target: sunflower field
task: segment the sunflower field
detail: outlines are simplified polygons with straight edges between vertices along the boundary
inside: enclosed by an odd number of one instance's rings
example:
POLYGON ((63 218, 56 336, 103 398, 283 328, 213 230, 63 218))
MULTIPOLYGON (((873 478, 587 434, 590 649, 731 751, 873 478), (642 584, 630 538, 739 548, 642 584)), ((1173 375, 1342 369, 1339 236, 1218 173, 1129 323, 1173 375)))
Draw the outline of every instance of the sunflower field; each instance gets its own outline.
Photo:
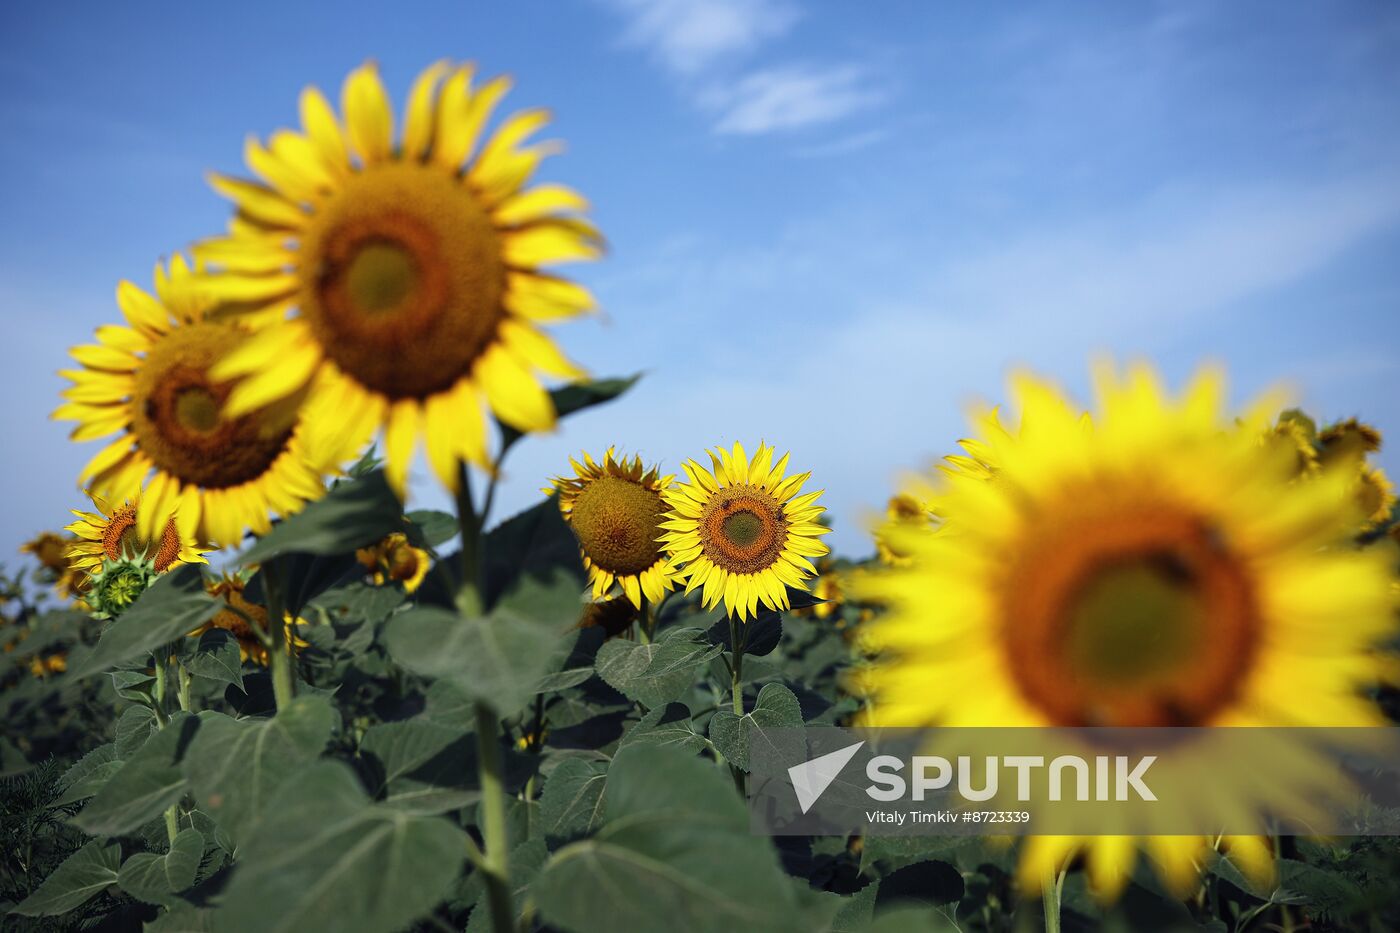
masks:
POLYGON ((112 317, 72 351, 55 413, 94 454, 77 480, 72 523, 26 544, 23 569, 0 577, 0 906, 6 930, 295 931, 655 931, 1400 930, 1400 847, 1394 837, 1188 836, 760 836, 749 829, 750 739, 770 726, 1389 726, 1400 716, 1396 497, 1374 459, 1382 438, 1361 420, 1318 423, 1276 394, 1230 409, 1221 372, 1208 368, 1173 393, 1147 364, 1099 364, 1087 406, 1039 375, 1014 376, 1004 406, 974 410, 968 439, 890 497, 868 561, 831 555, 819 476, 780 446, 699 438, 685 463, 648 463, 639 426, 539 477, 539 503, 513 516, 494 515, 496 485, 513 449, 575 414, 647 387, 638 377, 594 378, 564 354, 557 325, 594 311, 595 297, 555 267, 602 258, 604 242, 578 192, 530 180, 555 143, 535 141, 545 110, 494 117, 511 82, 446 61, 426 68, 396 109, 372 64, 351 72, 335 105, 316 87, 299 96, 300 125, 246 143, 247 176, 211 179, 230 205, 228 228, 157 264, 150 282, 121 281, 112 317), (420 461, 457 504, 453 513, 414 507, 407 480, 420 461))

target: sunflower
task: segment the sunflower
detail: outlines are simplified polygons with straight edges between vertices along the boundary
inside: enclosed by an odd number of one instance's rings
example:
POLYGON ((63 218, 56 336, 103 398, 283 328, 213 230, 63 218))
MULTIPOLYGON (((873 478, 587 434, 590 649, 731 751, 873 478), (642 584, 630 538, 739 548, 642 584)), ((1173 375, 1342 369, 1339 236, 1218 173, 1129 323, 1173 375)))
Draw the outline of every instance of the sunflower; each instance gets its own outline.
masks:
POLYGON ((414 593, 426 576, 431 566, 431 556, 424 550, 413 547, 403 533, 393 532, 376 544, 356 551, 356 557, 359 562, 372 577, 376 585, 383 585, 391 581, 401 583, 408 594, 414 593))
POLYGON ((88 440, 117 432, 119 436, 93 458, 79 477, 97 493, 115 500, 140 498, 155 508, 144 512, 139 534, 150 540, 157 532, 156 515, 173 510, 199 541, 236 546, 246 528, 260 534, 271 528, 270 512, 287 515, 323 492, 322 482, 301 456, 296 404, 282 403, 251 409, 232 417, 221 410, 233 384, 210 377, 210 367, 224 353, 243 344, 251 335, 247 325, 218 316, 207 292, 198 287, 196 274, 178 254, 167 267, 155 267, 155 297, 127 280, 119 284, 116 298, 130 326, 108 325, 96 330, 98 343, 74 348, 71 355, 83 368, 61 373, 74 383, 62 393, 67 400, 52 416, 79 422, 72 439, 88 440))
POLYGON ((484 409, 520 432, 551 430, 557 413, 536 373, 569 378, 581 376, 538 325, 579 315, 594 306, 588 290, 539 268, 552 263, 596 259, 603 250, 598 232, 580 216, 588 204, 574 191, 554 184, 524 188, 542 158, 558 148, 551 143, 523 144, 548 121, 545 110, 529 110, 508 118, 478 149, 482 129, 511 82, 498 76, 473 89, 473 66, 438 62, 420 74, 409 96, 401 134, 395 143, 392 110, 375 65, 367 63, 347 76, 342 93, 343 126, 320 91, 310 87, 301 94, 302 131, 278 130, 264 146, 252 140, 244 158, 261 182, 216 176, 211 183, 239 208, 227 236, 202 243, 195 252, 223 271, 209 281, 216 294, 241 304, 266 327, 257 339, 234 351, 216 371, 222 377, 245 377, 229 398, 229 413, 237 417, 307 386, 308 447, 317 466, 335 465, 356 456, 379 427, 385 429, 386 476, 402 497, 416 443, 423 437, 430 466, 444 485, 456 492, 461 460, 489 467, 484 409))
MULTIPOLYGON (((980 435, 994 478, 948 469, 935 479, 939 531, 901 539, 911 553, 911 565, 863 577, 860 594, 890 607, 871 627, 882 656, 857 676, 857 687, 870 696, 869 723, 904 726, 1243 726, 1342 726, 1380 724, 1380 711, 1360 693, 1379 679, 1388 661, 1372 648, 1394 629, 1390 568, 1382 549, 1358 550, 1352 543, 1362 517, 1349 504, 1350 471, 1323 470, 1303 483, 1296 481, 1297 449, 1259 442, 1274 407, 1263 401, 1236 420, 1224 416, 1222 376, 1204 371, 1177 400, 1166 395, 1148 367, 1134 367, 1124 377, 1104 366, 1097 373, 1098 413, 1087 422, 1052 386, 1024 375, 1013 382, 1022 420, 1013 432, 982 419, 980 435)), ((1040 883, 1041 869, 1085 848, 1095 886, 1110 896, 1124 884, 1137 845, 1107 836, 1081 840, 1042 836, 1027 844, 1022 867, 1030 884, 1040 883)), ((1173 880, 1186 879, 1204 841, 1196 837, 1150 837, 1146 845, 1173 880)))
POLYGON ((822 558, 816 564, 817 576, 812 587, 812 594, 822 602, 795 612, 798 616, 810 616, 819 620, 823 620, 839 614, 841 608, 845 601, 845 588, 843 582, 843 574, 838 571, 830 559, 822 558))
POLYGON ((184 563, 206 563, 205 552, 184 529, 176 514, 129 501, 116 507, 105 498, 95 495, 91 498, 98 512, 71 511, 79 520, 65 527, 77 538, 68 545, 67 555, 74 570, 91 575, 101 571, 105 563, 131 558, 149 561, 155 573, 163 573, 184 563), (148 510, 156 514, 156 520, 149 523, 159 528, 156 535, 144 535, 141 531, 141 514, 148 510))
POLYGON ((759 602, 774 610, 790 608, 787 587, 806 590, 808 577, 817 573, 809 558, 825 556, 830 550, 819 538, 832 530, 816 521, 824 510, 816 503, 822 491, 798 495, 810 472, 784 478, 790 454, 773 463, 774 447, 761 443, 752 461, 738 442, 730 452, 720 447, 711 452, 712 470, 691 459, 683 465, 691 483, 673 486, 662 493, 670 510, 661 526, 666 532, 661 539, 673 565, 684 565, 688 593, 701 586, 703 607, 711 609, 723 599, 727 612, 744 620, 755 613, 759 602))
MULTIPOLYGON (((268 626, 268 613, 265 607, 247 599, 245 594, 246 582, 239 577, 226 575, 219 579, 206 582, 205 588, 209 595, 223 599, 227 607, 221 610, 211 619, 190 633, 188 637, 197 637, 212 629, 222 629, 230 632, 239 643, 241 660, 254 662, 264 667, 269 665, 269 652, 261 637, 253 628, 253 624, 266 633, 268 626)), ((304 619, 292 617, 290 613, 286 613, 284 623, 286 627, 288 651, 294 653, 310 644, 297 635, 297 629, 308 624, 304 619)))
POLYGON ((53 586, 60 598, 77 600, 89 583, 88 574, 74 566, 67 552, 74 540, 71 535, 66 537, 53 532, 43 532, 21 546, 21 552, 32 554, 40 563, 43 575, 53 586))
POLYGON ((885 520, 876 527, 873 533, 878 557, 882 563, 894 566, 906 566, 909 562, 908 556, 898 544, 898 539, 907 534, 926 532, 933 528, 934 517, 924 502, 912 492, 901 492, 891 497, 887 503, 885 520))
POLYGON ((559 508, 579 542, 583 562, 588 571, 594 600, 604 599, 616 583, 634 607, 641 608, 643 596, 654 604, 673 588, 677 574, 669 564, 659 542, 662 518, 668 509, 663 497, 674 476, 660 476, 659 467, 645 468, 640 456, 618 459, 609 447, 600 465, 585 451, 582 464, 570 457, 576 476, 555 478, 546 493, 557 493, 559 508))
POLYGON ((586 604, 583 609, 577 627, 581 629, 595 627, 602 628, 608 637, 615 637, 627 631, 639 615, 638 608, 624 595, 615 598, 586 604))

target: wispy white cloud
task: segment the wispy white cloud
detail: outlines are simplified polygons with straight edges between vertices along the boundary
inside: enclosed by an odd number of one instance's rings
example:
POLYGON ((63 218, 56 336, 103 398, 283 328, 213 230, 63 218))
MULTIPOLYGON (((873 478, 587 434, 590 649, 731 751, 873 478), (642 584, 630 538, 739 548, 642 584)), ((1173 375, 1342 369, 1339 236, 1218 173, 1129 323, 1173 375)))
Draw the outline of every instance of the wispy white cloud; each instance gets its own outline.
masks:
POLYGON ((786 0, 608 0, 630 20, 623 37, 626 43, 647 49, 667 69, 684 76, 694 75, 727 56, 750 51, 763 42, 784 35, 799 18, 797 8, 786 0))
POLYGON ((785 36, 800 18, 800 10, 789 0, 606 0, 627 21, 622 38, 627 45, 646 49, 654 60, 679 80, 682 88, 694 104, 713 115, 715 133, 727 135, 757 135, 835 122, 879 101, 882 96, 874 88, 865 69, 853 64, 825 65, 795 63, 743 71, 743 60, 764 45, 785 36))
POLYGON ((731 86, 706 92, 703 99, 718 115, 715 130, 722 134, 755 135, 833 122, 878 101, 880 96, 862 69, 852 66, 825 68, 810 66, 788 66, 751 73, 731 86))

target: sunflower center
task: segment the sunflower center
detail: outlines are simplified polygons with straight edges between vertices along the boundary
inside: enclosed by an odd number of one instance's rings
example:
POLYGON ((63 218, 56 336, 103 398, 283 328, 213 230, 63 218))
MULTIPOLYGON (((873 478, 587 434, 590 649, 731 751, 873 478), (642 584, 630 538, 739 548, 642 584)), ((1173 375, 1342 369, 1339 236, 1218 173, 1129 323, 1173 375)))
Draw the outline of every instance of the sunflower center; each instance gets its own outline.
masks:
POLYGON ((367 242, 351 258, 346 273, 346 293, 351 303, 367 314, 393 312, 413 292, 418 280, 418 272, 413 255, 396 242, 367 242))
POLYGON ((751 574, 767 569, 777 561, 787 537, 787 522, 779 503, 763 490, 749 485, 724 487, 713 494, 701 514, 700 531, 704 555, 719 567, 732 573, 751 574))
POLYGON ((660 558, 659 529, 666 507, 660 495, 636 482, 614 476, 603 476, 588 483, 575 499, 570 515, 570 523, 586 555, 593 564, 611 573, 627 575, 640 573, 653 565, 660 558))
POLYGON ((1121 505, 1099 511, 1074 510, 1068 497, 1064 511, 1042 514, 1027 529, 1032 540, 1006 581, 1003 624, 1012 669, 1024 694, 1058 724, 1116 726, 1195 725, 1205 723, 1236 696, 1254 655, 1259 612, 1248 568, 1233 555, 1205 520, 1175 506, 1121 505))
POLYGON ((490 217, 468 187, 437 167, 408 163, 386 163, 358 172, 317 213, 299 247, 300 309, 327 354, 338 367, 365 386, 394 399, 421 398, 445 390, 466 374, 494 339, 504 312, 502 306, 506 272, 499 238, 490 217))
POLYGON ((227 418, 220 412, 233 384, 213 382, 206 373, 211 365, 247 337, 244 330, 228 322, 200 321, 174 329, 153 347, 137 374, 132 401, 132 430, 143 453, 160 469, 184 483, 210 489, 237 486, 263 476, 285 449, 295 421, 294 405, 270 406, 236 418, 227 418))
POLYGON ((180 533, 174 519, 168 520, 158 541, 145 541, 138 536, 135 510, 129 506, 123 506, 114 512, 103 532, 102 540, 103 550, 107 559, 114 562, 122 562, 129 558, 140 560, 150 559, 156 573, 165 573, 179 556, 181 545, 180 533))

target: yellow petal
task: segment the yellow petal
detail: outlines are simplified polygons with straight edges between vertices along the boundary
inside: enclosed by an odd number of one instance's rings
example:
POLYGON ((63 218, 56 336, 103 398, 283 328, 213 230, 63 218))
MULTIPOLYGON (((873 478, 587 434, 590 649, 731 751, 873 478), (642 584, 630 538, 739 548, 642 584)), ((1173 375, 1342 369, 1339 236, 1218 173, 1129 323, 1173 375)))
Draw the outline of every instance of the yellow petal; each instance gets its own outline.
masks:
POLYGON ((82 345, 71 348, 70 354, 74 359, 85 366, 115 372, 131 372, 137 368, 138 361, 128 352, 101 345, 82 345))
POLYGON ((93 457, 83 469, 78 478, 79 485, 83 484, 96 475, 105 471, 118 462, 132 450, 132 443, 130 438, 124 435, 110 444, 93 457))
POLYGON ((576 220, 568 221, 561 219, 548 221, 503 234, 503 255, 508 264, 518 267, 532 267, 544 264, 597 259, 602 253, 601 241, 593 229, 576 220))
POLYGON ((167 310, 152 296, 130 281, 123 280, 117 285, 116 301, 131 325, 151 335, 164 334, 170 328, 170 319, 167 310))
POLYGON ((288 396, 306 385, 322 359, 320 347, 312 341, 306 341, 289 349, 274 366, 269 366, 239 381, 231 391, 225 406, 225 411, 231 418, 248 413, 288 396))
POLYGON ((242 213, 266 225, 289 230, 300 229, 306 223, 306 215, 301 208, 272 189, 260 184, 217 174, 210 174, 208 181, 215 190, 234 201, 242 213))
POLYGON ((299 103, 300 115, 304 131, 319 152, 326 168, 338 177, 344 177, 349 171, 349 159, 341 129, 332 109, 324 96, 317 88, 309 87, 302 92, 299 103))
POLYGON ((526 365, 558 377, 570 379, 580 379, 586 377, 586 372, 569 361, 549 337, 527 324, 507 318, 500 325, 501 338, 516 357, 526 365))
POLYGON ((510 271, 507 277, 507 289, 503 300, 505 306, 511 313, 533 321, 547 322, 572 317, 595 308, 597 304, 591 293, 583 286, 560 278, 535 272, 510 271))
POLYGON ((405 499, 408 476, 413 457, 420 421, 420 410, 418 401, 412 398, 400 400, 390 409, 385 431, 385 477, 401 501, 405 499))
POLYGON ((531 373, 502 344, 496 343, 477 362, 475 371, 476 379, 482 386, 496 416, 506 423, 524 432, 551 430, 555 425, 555 410, 549 395, 531 373))
POLYGON ((459 490, 459 480, 457 446, 454 441, 458 428, 454 421, 454 407, 451 390, 428 397, 424 412, 425 447, 430 466, 444 487, 455 496, 459 490))
POLYGON ((388 159, 391 153, 393 125, 392 110, 375 62, 368 62, 351 73, 345 81, 342 92, 342 107, 351 144, 365 165, 371 165, 388 159))
POLYGON ((425 154, 432 141, 438 85, 450 69, 450 63, 444 59, 431 65, 418 76, 411 90, 406 114, 402 145, 403 157, 410 159, 419 159, 425 154))
POLYGON ((498 226, 507 226, 525 223, 561 213, 582 212, 588 210, 588 202, 578 193, 564 186, 555 184, 542 184, 505 201, 494 213, 494 218, 498 226))

